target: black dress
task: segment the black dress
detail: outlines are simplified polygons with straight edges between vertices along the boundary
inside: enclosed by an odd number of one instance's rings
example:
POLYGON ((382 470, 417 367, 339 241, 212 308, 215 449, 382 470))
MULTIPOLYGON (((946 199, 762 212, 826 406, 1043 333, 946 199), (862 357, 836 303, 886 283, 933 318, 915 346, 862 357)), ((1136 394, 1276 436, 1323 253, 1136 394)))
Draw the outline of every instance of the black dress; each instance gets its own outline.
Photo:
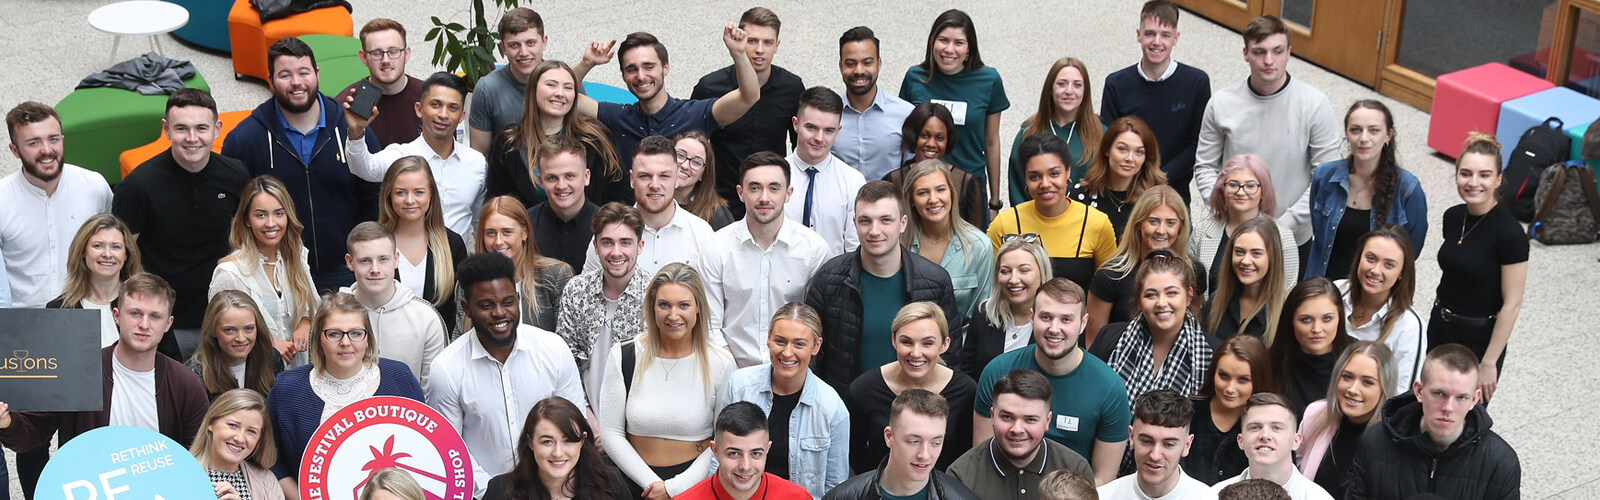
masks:
POLYGON ((1190 430, 1194 438, 1188 455, 1179 460, 1184 473, 1195 479, 1210 485, 1236 476, 1248 466, 1247 457, 1236 441, 1241 428, 1239 420, 1228 430, 1219 430, 1212 419, 1209 399, 1193 399, 1194 415, 1190 430))
MULTIPOLYGON (((852 420, 850 457, 852 472, 857 473, 875 470, 888 453, 882 431, 889 424, 890 405, 897 395, 889 388, 880 368, 871 368, 854 380, 850 386, 846 401, 852 420)), ((972 446, 972 423, 974 402, 977 386, 973 379, 957 369, 940 393, 947 401, 950 409, 943 447, 935 467, 942 472, 972 446)))

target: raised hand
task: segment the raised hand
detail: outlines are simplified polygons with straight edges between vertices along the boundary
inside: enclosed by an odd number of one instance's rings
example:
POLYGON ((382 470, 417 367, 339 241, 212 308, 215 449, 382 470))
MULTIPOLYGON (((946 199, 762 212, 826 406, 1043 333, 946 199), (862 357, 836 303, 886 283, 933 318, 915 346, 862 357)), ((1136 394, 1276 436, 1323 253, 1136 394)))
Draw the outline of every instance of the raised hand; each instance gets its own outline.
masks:
POLYGON ((738 27, 736 23, 732 22, 728 22, 724 27, 723 38, 724 43, 730 51, 742 52, 746 37, 747 36, 744 30, 738 27))
POLYGON ((609 63, 615 55, 613 50, 618 40, 613 39, 608 42, 597 41, 593 41, 589 43, 581 57, 582 61, 586 62, 593 66, 603 65, 609 63))

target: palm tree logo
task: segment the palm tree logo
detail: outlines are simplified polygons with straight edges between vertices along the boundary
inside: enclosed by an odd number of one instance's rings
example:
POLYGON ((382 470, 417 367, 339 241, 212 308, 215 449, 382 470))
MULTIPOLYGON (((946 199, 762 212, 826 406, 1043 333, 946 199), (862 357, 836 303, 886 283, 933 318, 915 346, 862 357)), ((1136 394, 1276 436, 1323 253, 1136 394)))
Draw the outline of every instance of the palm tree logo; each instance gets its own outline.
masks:
MULTIPOLYGON (((385 442, 382 450, 369 446, 373 458, 362 465, 361 470, 367 472, 367 476, 353 488, 351 498, 360 498, 360 492, 378 471, 389 468, 398 468, 415 475, 434 480, 438 484, 446 484, 446 478, 440 475, 429 472, 400 462, 402 459, 411 458, 412 454, 394 451, 394 436, 391 435, 385 442)), ((423 488, 427 500, 444 500, 443 496, 423 488)))

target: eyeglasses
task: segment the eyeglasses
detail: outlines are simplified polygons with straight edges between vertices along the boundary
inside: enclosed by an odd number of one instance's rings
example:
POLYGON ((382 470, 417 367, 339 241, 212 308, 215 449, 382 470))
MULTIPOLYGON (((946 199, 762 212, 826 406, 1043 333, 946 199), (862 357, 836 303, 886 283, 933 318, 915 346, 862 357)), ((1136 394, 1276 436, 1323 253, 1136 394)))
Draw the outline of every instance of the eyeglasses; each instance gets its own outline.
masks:
POLYGON ((377 49, 364 51, 369 58, 378 59, 398 59, 406 52, 407 48, 394 48, 385 50, 377 49))
POLYGON ((367 338, 368 332, 363 329, 354 329, 347 331, 343 331, 332 329, 328 329, 321 332, 322 336, 329 342, 336 343, 341 341, 341 339, 346 338, 353 342, 359 342, 363 341, 367 338))
POLYGON ((704 158, 692 157, 686 152, 682 150, 675 150, 675 159, 677 164, 682 165, 686 162, 695 169, 702 169, 706 166, 704 158))
POLYGON ((1227 192, 1241 192, 1247 194, 1254 194, 1260 189, 1261 185, 1256 182, 1251 182, 1241 183, 1233 181, 1230 181, 1223 184, 1227 192))

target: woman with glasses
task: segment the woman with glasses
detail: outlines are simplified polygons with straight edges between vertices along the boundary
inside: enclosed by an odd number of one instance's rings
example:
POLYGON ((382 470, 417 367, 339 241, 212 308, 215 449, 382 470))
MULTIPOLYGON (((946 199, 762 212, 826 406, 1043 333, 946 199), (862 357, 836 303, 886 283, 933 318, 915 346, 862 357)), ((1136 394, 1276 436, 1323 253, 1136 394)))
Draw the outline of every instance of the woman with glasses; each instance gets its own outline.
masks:
POLYGON ((715 162, 709 138, 703 133, 692 130, 681 133, 674 137, 675 147, 675 158, 679 172, 678 186, 674 193, 674 198, 681 207, 710 224, 715 231, 735 221, 725 199, 716 193, 715 162))
MULTIPOLYGON (((1210 290, 1217 290, 1216 279, 1225 272, 1229 257, 1218 251, 1229 245, 1229 237, 1239 225, 1258 216, 1271 219, 1278 202, 1275 197, 1272 179, 1263 160, 1252 153, 1231 157, 1223 167, 1208 200, 1209 216, 1194 216, 1190 247, 1196 250, 1198 259, 1209 264, 1210 290)), ((1299 258, 1292 232, 1278 226, 1276 233, 1280 238, 1283 258, 1272 261, 1281 264, 1283 285, 1286 289, 1293 286, 1299 275, 1299 258)))
POLYGON ((378 337, 372 334, 366 309, 354 295, 340 293, 325 296, 311 322, 315 337, 310 350, 311 364, 288 370, 281 374, 267 400, 276 442, 281 446, 279 460, 272 468, 287 492, 297 490, 296 480, 300 467, 299 461, 318 427, 335 412, 360 400, 374 396, 399 396, 421 401, 425 399, 420 384, 405 363, 378 357, 378 337))
POLYGON ((956 358, 956 368, 977 381, 988 361, 1003 353, 1033 344, 1032 311, 1035 296, 1041 284, 1053 278, 1049 257, 1037 238, 1014 238, 999 247, 992 272, 990 293, 978 305, 968 322, 961 349, 956 358))
POLYGON ((1024 174, 1032 199, 1004 210, 989 226, 987 232, 995 248, 1017 235, 1039 239, 1050 257, 1053 276, 1069 279, 1085 289, 1089 288, 1095 271, 1111 259, 1116 250, 1117 242, 1113 227, 1105 214, 1084 204, 1071 201, 1067 195, 1069 168, 1072 158, 1067 142, 1051 134, 1038 134, 1025 138, 1018 148, 1018 158, 1024 165, 1024 174))
POLYGON ((253 178, 243 191, 239 207, 234 216, 229 238, 233 252, 221 259, 214 270, 208 292, 208 301, 225 289, 245 292, 261 308, 274 347, 291 367, 305 366, 308 361, 306 354, 310 337, 312 314, 317 305, 316 292, 309 269, 309 251, 302 242, 302 224, 297 217, 294 203, 284 184, 275 177, 269 175, 253 178))
POLYGON ((546 196, 536 181, 537 154, 543 138, 563 133, 578 139, 584 145, 590 180, 585 192, 586 200, 599 206, 611 201, 633 204, 633 191, 606 127, 593 119, 573 112, 577 97, 575 72, 565 63, 548 59, 535 67, 525 92, 525 108, 521 118, 499 132, 487 153, 486 198, 511 194, 526 206, 531 207, 546 200, 546 196))
POLYGON ((1349 108, 1344 120, 1346 142, 1351 152, 1350 157, 1325 163, 1315 168, 1310 185, 1311 219, 1314 237, 1307 263, 1306 276, 1327 276, 1331 281, 1349 278, 1350 266, 1359 251, 1358 238, 1381 225, 1392 224, 1405 228, 1418 250, 1422 248, 1428 227, 1426 198, 1418 178, 1398 165, 1393 116, 1385 105, 1375 100, 1359 100, 1349 108))
POLYGON ((948 167, 953 199, 957 200, 960 216, 976 227, 986 227, 989 215, 984 204, 984 187, 977 177, 949 163, 944 159, 956 142, 953 117, 948 109, 941 105, 933 103, 917 104, 903 123, 901 153, 909 158, 900 168, 891 171, 882 178, 900 189, 907 172, 913 165, 926 160, 938 160, 948 167))

